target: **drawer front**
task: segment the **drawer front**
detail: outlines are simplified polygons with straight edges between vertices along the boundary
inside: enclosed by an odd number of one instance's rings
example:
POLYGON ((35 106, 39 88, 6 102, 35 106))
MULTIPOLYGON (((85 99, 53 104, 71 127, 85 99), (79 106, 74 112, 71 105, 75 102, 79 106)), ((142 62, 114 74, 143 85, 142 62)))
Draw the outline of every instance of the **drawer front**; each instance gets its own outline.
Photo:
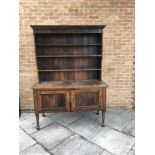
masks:
POLYGON ((40 94, 40 106, 42 111, 49 111, 53 110, 58 111, 70 111, 69 106, 68 100, 69 94, 69 92, 65 91, 41 91, 40 94))

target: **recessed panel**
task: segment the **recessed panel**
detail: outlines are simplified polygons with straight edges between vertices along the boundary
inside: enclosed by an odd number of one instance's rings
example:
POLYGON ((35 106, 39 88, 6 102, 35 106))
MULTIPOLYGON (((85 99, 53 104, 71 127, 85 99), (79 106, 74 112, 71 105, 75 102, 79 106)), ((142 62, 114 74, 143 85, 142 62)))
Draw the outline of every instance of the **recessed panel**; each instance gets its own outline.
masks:
POLYGON ((58 81, 73 80, 91 80, 100 79, 101 70, 97 70, 93 71, 50 71, 52 72, 48 71, 43 71, 39 72, 39 79, 40 83, 42 81, 58 81))
POLYGON ((82 91, 78 93, 75 93, 75 103, 77 107, 84 106, 97 106, 99 103, 98 98, 99 100, 99 97, 98 92, 82 92, 82 91))
POLYGON ((67 35, 63 34, 36 34, 36 44, 38 45, 42 44, 40 45, 68 45, 73 44, 71 45, 88 44, 100 44, 101 38, 101 34, 65 34, 67 35))
POLYGON ((101 57, 56 57, 54 58, 46 57, 44 58, 37 58, 38 64, 38 69, 40 70, 59 69, 100 69, 101 65, 101 57))
POLYGON ((48 95, 45 94, 41 96, 42 106, 43 109, 55 107, 65 107, 65 98, 64 94, 46 94, 48 95))
POLYGON ((97 45, 93 45, 91 46, 63 46, 65 47, 61 46, 37 46, 36 48, 37 56, 50 56, 65 55, 101 55, 102 53, 101 46, 97 45))

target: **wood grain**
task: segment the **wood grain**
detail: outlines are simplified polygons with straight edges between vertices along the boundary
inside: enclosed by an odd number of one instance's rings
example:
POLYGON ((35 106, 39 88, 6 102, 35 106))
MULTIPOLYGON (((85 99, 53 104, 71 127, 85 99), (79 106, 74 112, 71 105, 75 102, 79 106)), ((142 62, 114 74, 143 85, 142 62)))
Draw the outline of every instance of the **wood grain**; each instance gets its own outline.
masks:
POLYGON ((101 81, 102 75, 102 64, 103 58, 102 53, 103 47, 102 43, 103 35, 102 36, 104 25, 97 26, 45 26, 30 26, 34 29, 35 46, 35 50, 38 73, 39 81, 32 86, 33 91, 34 103, 37 125, 37 129, 39 129, 39 113, 44 112, 50 112, 87 111, 102 110, 102 125, 104 125, 105 112, 106 108, 106 89, 108 85, 103 81, 101 81))

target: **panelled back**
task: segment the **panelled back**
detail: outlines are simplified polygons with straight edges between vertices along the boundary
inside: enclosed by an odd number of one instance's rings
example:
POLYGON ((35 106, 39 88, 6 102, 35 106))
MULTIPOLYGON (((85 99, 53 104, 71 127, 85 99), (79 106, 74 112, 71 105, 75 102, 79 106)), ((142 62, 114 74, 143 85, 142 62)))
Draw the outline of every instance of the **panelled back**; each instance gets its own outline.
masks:
POLYGON ((102 52, 102 32, 100 28, 95 29, 90 27, 80 27, 76 28, 72 27, 71 30, 65 28, 63 32, 63 27, 54 29, 47 27, 39 29, 36 29, 35 34, 36 56, 37 63, 38 69, 39 81, 54 81, 77 80, 89 80, 96 79, 101 80, 101 72, 102 52))

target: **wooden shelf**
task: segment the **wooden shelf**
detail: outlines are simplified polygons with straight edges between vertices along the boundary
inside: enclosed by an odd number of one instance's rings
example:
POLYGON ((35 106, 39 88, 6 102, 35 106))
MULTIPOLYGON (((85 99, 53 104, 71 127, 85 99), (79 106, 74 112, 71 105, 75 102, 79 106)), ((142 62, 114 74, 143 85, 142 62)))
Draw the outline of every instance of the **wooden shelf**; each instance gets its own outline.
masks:
POLYGON ((102 69, 95 68, 91 68, 89 69, 47 69, 37 70, 40 72, 49 72, 62 71, 72 71, 70 72, 77 71, 91 71, 100 70, 102 69))
POLYGON ((35 84, 32 88, 35 89, 46 89, 51 88, 49 89, 60 88, 82 88, 80 87, 87 88, 85 87, 89 88, 90 86, 95 88, 98 87, 103 86, 101 87, 105 87, 109 86, 103 81, 95 80, 82 80, 78 81, 74 80, 69 80, 67 81, 49 81, 39 82, 35 84))
POLYGON ((63 57, 61 58, 66 57, 102 57, 102 55, 39 55, 35 57, 41 58, 45 58, 54 57, 52 58, 59 57, 63 57))
POLYGON ((39 35, 54 35, 52 34, 61 35, 81 35, 85 34, 89 35, 93 34, 97 34, 101 35, 103 33, 99 32, 79 32, 81 33, 77 32, 63 32, 59 33, 55 32, 49 32, 49 30, 47 34, 47 32, 40 32, 36 34, 39 35))
POLYGON ((36 46, 47 47, 62 47, 67 46, 65 47, 72 46, 101 46, 101 44, 62 44, 58 45, 44 44, 36 44, 36 46))
POLYGON ((95 29, 94 25, 93 27, 84 27, 81 29, 75 27, 59 28, 40 29, 35 31, 35 39, 36 55, 37 65, 38 69, 39 81, 52 81, 73 80, 87 80, 91 79, 101 80, 101 71, 102 65, 101 67, 102 57, 102 29, 97 27, 95 29), (46 35, 41 35, 44 33, 46 35))

